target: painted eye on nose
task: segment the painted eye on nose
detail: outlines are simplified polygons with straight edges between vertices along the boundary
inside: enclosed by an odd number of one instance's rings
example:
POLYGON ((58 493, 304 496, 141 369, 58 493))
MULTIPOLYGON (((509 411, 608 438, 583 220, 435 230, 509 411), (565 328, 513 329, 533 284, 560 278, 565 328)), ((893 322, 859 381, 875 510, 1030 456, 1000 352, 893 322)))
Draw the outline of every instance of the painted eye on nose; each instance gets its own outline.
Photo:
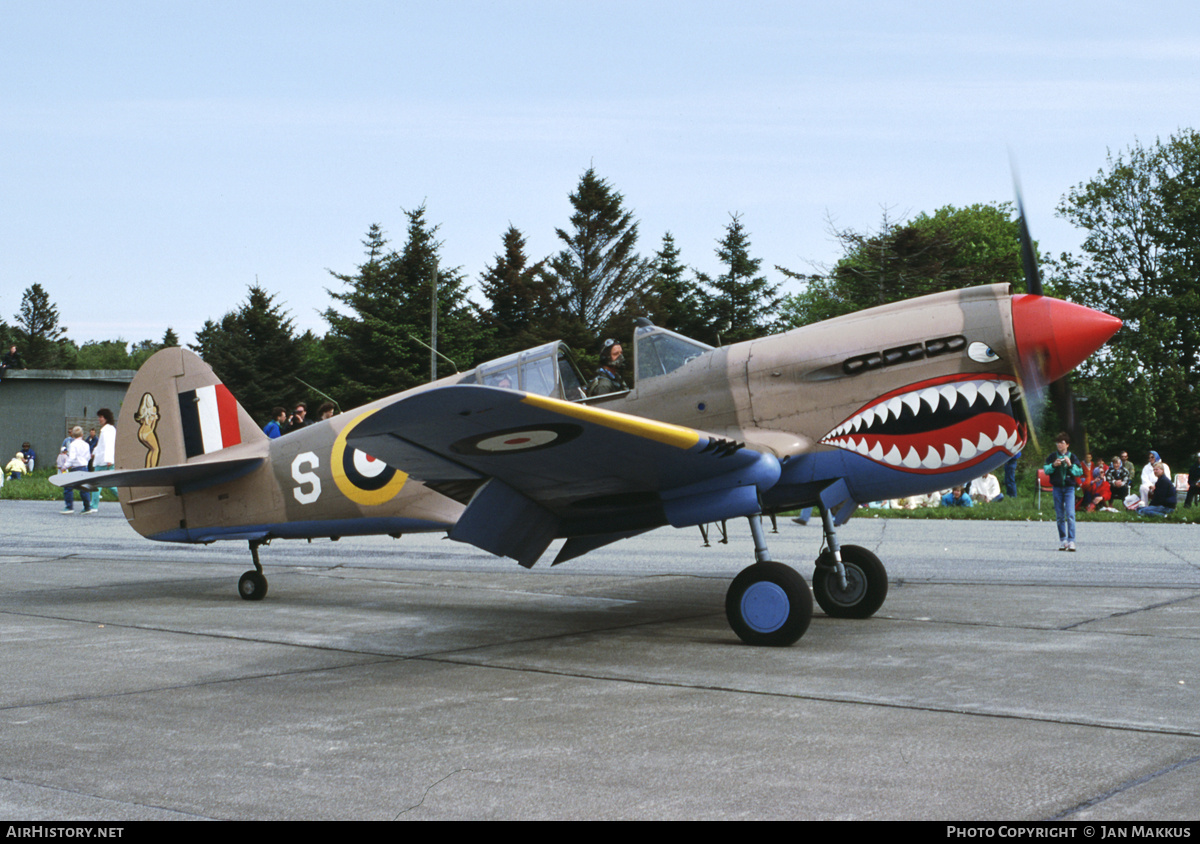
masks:
POLYGON ((973 360, 980 363, 989 363, 994 362, 1000 359, 998 355, 986 344, 981 342, 973 342, 968 347, 967 354, 973 360))

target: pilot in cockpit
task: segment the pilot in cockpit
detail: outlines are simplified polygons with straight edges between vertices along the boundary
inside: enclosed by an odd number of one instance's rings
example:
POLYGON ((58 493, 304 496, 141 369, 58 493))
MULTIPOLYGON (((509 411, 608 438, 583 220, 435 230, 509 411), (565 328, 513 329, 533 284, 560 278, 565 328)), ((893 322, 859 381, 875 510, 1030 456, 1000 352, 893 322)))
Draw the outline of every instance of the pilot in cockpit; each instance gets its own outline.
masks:
POLYGON ((625 361, 620 341, 610 338, 605 340, 601 351, 599 367, 595 376, 589 386, 588 395, 595 396, 624 391, 629 389, 621 373, 625 361))

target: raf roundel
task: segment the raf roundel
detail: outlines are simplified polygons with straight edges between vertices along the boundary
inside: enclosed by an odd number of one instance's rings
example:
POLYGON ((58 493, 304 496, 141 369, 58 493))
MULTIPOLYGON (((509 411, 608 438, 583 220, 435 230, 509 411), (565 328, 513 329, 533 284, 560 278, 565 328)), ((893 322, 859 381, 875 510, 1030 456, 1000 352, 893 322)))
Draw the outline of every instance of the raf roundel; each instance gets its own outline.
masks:
POLYGON ((556 423, 534 427, 513 429, 474 436, 459 441, 450 446, 453 452, 465 455, 484 456, 499 455, 533 451, 565 444, 582 434, 582 427, 572 424, 556 423))
POLYGON ((373 411, 358 416, 344 427, 335 440, 332 451, 331 470, 338 489, 348 498, 362 505, 377 505, 387 502, 397 494, 407 480, 407 474, 398 470, 358 449, 347 446, 346 439, 349 433, 373 411))

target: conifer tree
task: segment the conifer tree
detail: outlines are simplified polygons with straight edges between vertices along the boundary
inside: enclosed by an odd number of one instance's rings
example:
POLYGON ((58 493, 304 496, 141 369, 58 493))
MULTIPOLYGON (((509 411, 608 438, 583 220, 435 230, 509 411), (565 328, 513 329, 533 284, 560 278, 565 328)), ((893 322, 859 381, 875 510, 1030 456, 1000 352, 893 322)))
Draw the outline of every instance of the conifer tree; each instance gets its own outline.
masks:
POLYGON ((750 241, 739 214, 732 214, 724 237, 719 241, 716 255, 726 270, 714 278, 702 273, 697 274, 698 283, 708 289, 704 310, 708 324, 709 337, 696 337, 704 342, 727 344, 755 338, 770 332, 775 324, 774 311, 781 298, 778 294, 779 285, 769 283, 765 276, 758 274, 762 261, 749 256, 750 241))
POLYGON ((75 349, 66 339, 66 326, 59 326, 59 312, 46 291, 40 284, 35 283, 24 291, 19 310, 15 316, 16 323, 10 330, 12 342, 18 345, 28 368, 32 369, 55 368, 64 365, 63 346, 70 346, 70 352, 75 349))
POLYGON ((308 390, 295 379, 302 371, 307 345, 313 342, 311 335, 295 336, 292 321, 280 305, 275 303, 275 296, 256 284, 249 287, 246 302, 236 310, 228 313, 218 322, 207 320, 191 348, 201 356, 244 407, 256 419, 264 422, 272 407, 306 397, 308 390))
POLYGON ((687 267, 680 262, 681 253, 670 231, 663 235, 662 246, 650 262, 649 292, 643 313, 651 319, 655 325, 671 329, 686 336, 695 337, 706 333, 708 325, 704 315, 701 294, 695 283, 686 278, 687 267))
POLYGON ((623 209, 623 196, 588 168, 570 199, 574 212, 570 219, 570 230, 555 229, 564 247, 551 261, 553 283, 564 310, 564 340, 579 348, 592 348, 602 333, 628 333, 628 326, 616 324, 629 307, 630 300, 645 295, 649 274, 648 262, 637 254, 638 225, 630 211, 623 209))
POLYGON ((550 287, 544 276, 545 259, 530 265, 525 252, 526 239, 517 228, 510 225, 503 237, 503 252, 495 256, 494 263, 486 268, 480 279, 481 288, 491 305, 483 314, 490 331, 485 358, 494 358, 556 339, 557 321, 551 317, 558 311, 552 304, 550 287))
MULTIPOLYGON (((368 257, 355 274, 330 273, 349 288, 341 292, 329 291, 332 298, 346 308, 348 314, 331 307, 323 314, 331 329, 327 337, 333 373, 333 389, 339 402, 346 409, 429 381, 433 274, 437 269, 438 351, 464 369, 472 365, 483 333, 467 305, 464 278, 458 268, 442 266, 439 257, 441 242, 435 239, 437 227, 426 224, 424 206, 405 212, 408 218, 407 239, 401 252, 385 251, 387 242, 379 225, 372 225, 364 242, 368 257)), ((439 362, 439 375, 449 374, 449 363, 439 362)))

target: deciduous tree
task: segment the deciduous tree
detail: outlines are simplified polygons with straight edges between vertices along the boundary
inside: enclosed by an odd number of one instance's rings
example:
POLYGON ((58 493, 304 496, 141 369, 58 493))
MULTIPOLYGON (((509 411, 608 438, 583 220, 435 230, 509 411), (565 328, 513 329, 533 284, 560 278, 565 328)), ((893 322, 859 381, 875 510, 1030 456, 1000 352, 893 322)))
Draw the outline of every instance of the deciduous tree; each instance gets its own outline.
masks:
POLYGON ((1018 224, 1009 203, 971 205, 965 208, 946 206, 929 215, 924 213, 907 222, 895 223, 885 211, 879 230, 870 232, 833 228, 832 233, 841 242, 844 255, 833 268, 822 274, 805 274, 778 267, 779 271, 805 285, 802 292, 786 297, 782 310, 786 325, 803 325, 875 306, 937 292, 993 283, 1007 283, 1022 291, 1024 283, 1020 261, 1018 224))
POLYGON ((1057 211, 1087 233, 1079 254, 1063 254, 1053 268, 1060 289, 1080 302, 1118 316, 1126 323, 1105 349, 1082 367, 1075 391, 1086 396, 1084 411, 1093 440, 1104 451, 1127 447, 1131 454, 1155 448, 1177 465, 1197 449, 1195 437, 1200 418, 1200 278, 1200 134, 1190 128, 1146 146, 1136 142, 1124 152, 1112 153, 1094 178, 1069 190, 1057 211))

